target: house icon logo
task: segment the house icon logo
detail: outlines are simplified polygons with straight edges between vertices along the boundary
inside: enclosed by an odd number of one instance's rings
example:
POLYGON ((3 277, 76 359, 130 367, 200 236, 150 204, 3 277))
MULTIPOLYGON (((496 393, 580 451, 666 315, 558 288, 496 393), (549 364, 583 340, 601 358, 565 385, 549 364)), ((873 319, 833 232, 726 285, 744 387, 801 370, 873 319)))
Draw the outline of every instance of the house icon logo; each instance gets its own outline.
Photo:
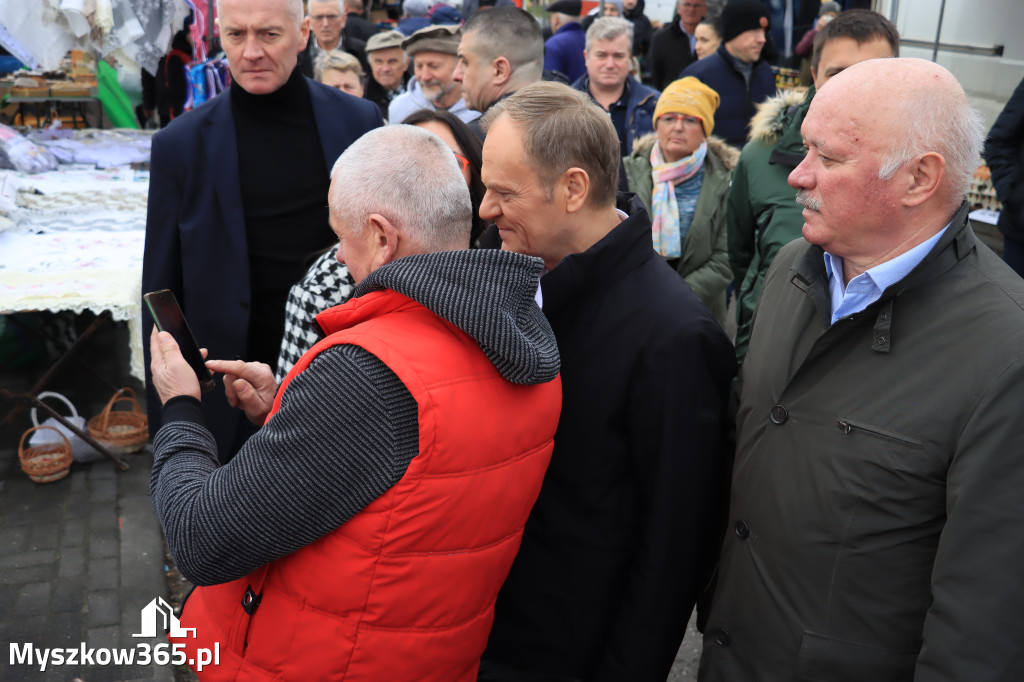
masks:
POLYGON ((167 631, 170 636, 182 638, 189 636, 195 638, 196 628, 182 628, 177 617, 174 615, 172 607, 161 597, 157 597, 141 610, 141 632, 132 637, 153 638, 158 637, 158 630, 167 631))

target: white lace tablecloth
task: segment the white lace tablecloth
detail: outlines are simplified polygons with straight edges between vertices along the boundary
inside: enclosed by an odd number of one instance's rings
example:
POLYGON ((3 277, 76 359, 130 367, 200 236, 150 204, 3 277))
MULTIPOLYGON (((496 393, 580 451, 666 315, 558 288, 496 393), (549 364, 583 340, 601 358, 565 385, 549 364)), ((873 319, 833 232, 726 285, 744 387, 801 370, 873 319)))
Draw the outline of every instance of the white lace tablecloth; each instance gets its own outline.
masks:
POLYGON ((56 171, 36 175, 14 174, 19 186, 17 208, 9 213, 5 228, 0 231, 0 311, 7 312, 34 310, 111 312, 113 319, 127 321, 130 335, 132 375, 144 379, 141 339, 140 292, 148 174, 129 170, 103 172, 63 167, 56 171))

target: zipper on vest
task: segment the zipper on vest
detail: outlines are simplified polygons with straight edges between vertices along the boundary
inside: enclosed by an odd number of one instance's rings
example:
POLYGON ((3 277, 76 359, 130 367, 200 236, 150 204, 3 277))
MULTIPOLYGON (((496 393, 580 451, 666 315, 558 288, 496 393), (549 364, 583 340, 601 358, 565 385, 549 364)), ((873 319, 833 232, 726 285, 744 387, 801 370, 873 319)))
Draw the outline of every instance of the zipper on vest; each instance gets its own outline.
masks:
POLYGON ((860 431, 903 443, 920 447, 924 445, 923 441, 909 436, 871 426, 861 424, 845 419, 839 419, 836 426, 846 434, 849 434, 854 431, 860 431))

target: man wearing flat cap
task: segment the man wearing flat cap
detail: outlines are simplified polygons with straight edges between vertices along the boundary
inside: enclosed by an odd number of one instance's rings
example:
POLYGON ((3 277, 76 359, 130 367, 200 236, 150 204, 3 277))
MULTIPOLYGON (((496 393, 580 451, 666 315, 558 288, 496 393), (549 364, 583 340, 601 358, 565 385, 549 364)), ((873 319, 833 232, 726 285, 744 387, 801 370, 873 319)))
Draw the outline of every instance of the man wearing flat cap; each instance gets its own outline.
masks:
POLYGON ((390 102, 406 91, 406 85, 409 79, 408 68, 409 60, 402 48, 402 42, 406 37, 394 29, 370 36, 366 46, 366 52, 371 72, 364 91, 364 98, 377 104, 383 117, 387 118, 390 102))
POLYGON ((458 48, 461 38, 461 26, 438 25, 420 29, 402 41, 401 46, 407 55, 413 59, 414 77, 409 83, 408 91, 391 102, 388 109, 388 119, 390 123, 400 123, 413 112, 422 109, 447 110, 467 124, 479 117, 481 113, 467 108, 460 83, 454 80, 454 74, 458 61, 458 48))
POLYGON ((580 21, 582 10, 581 0, 556 0, 544 9, 550 13, 550 23, 553 35, 545 41, 545 50, 544 69, 558 72, 565 76, 570 84, 586 74, 586 67, 583 53, 585 48, 585 34, 580 21))
POLYGON ((775 78, 768 63, 761 56, 766 40, 766 32, 769 27, 767 7, 759 0, 730 0, 724 7, 720 18, 722 42, 715 53, 690 64, 678 77, 694 76, 720 94, 721 102, 716 119, 718 134, 731 145, 741 148, 747 140, 748 126, 758 104, 776 93, 775 78))

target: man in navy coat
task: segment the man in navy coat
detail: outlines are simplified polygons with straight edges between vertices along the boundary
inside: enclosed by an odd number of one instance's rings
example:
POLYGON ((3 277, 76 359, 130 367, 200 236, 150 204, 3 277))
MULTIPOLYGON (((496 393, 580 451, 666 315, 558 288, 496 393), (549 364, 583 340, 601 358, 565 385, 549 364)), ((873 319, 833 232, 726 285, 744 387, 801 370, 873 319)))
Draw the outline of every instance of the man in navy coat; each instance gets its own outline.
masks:
MULTIPOLYGON (((233 81, 229 91, 181 117, 153 138, 142 292, 164 289, 174 290, 196 339, 214 357, 237 357, 274 364, 279 351, 287 292, 303 275, 311 260, 337 242, 329 226, 327 208, 328 171, 340 154, 363 133, 384 123, 376 105, 306 79, 295 66, 310 33, 300 0, 221 0, 219 23, 233 81)), ((220 384, 203 398, 222 461, 227 461, 254 429, 242 413, 229 406, 220 384)), ((149 409, 151 435, 160 427, 160 409, 149 409)), ((151 386, 148 391, 149 406, 159 405, 151 386)), ((144 339, 148 338, 151 320, 144 314, 144 339)))
POLYGON ((695 76, 719 94, 721 103, 715 117, 716 134, 737 148, 742 148, 748 138, 748 125, 759 103, 776 93, 775 78, 770 66, 762 54, 769 25, 767 7, 759 0, 730 0, 725 6, 720 17, 722 43, 716 52, 687 66, 677 77, 695 76))

